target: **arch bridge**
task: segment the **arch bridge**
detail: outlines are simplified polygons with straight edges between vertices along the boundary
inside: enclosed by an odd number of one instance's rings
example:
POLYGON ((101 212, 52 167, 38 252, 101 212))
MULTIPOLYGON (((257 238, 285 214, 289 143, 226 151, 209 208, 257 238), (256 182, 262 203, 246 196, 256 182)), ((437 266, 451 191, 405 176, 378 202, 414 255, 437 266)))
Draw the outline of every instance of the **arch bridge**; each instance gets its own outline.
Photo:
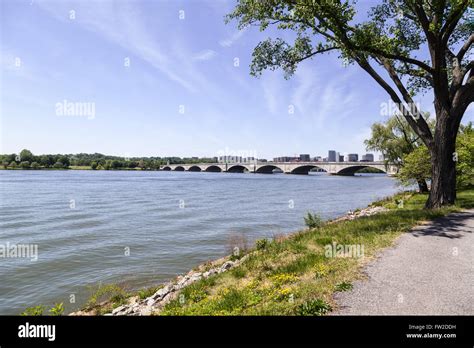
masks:
POLYGON ((389 175, 393 175, 397 173, 398 169, 395 165, 389 164, 387 165, 383 162, 259 162, 255 163, 210 163, 188 164, 181 164, 163 165, 159 168, 164 171, 179 171, 202 172, 218 172, 241 173, 257 173, 266 174, 279 173, 307 175, 311 171, 319 171, 326 172, 333 175, 353 175, 359 170, 365 168, 372 168, 377 169, 389 175))

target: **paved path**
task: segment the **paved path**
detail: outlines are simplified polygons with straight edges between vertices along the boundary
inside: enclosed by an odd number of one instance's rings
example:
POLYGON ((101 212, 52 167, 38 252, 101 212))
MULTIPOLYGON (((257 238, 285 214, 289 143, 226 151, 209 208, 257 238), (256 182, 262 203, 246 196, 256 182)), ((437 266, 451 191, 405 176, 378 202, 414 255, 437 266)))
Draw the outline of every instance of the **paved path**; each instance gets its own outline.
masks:
POLYGON ((335 299, 341 308, 333 314, 343 315, 474 315, 474 209, 460 213, 456 213, 436 220, 426 225, 418 227, 400 237, 394 246, 381 252, 378 258, 364 269, 368 279, 354 282, 352 291, 336 293, 335 299))

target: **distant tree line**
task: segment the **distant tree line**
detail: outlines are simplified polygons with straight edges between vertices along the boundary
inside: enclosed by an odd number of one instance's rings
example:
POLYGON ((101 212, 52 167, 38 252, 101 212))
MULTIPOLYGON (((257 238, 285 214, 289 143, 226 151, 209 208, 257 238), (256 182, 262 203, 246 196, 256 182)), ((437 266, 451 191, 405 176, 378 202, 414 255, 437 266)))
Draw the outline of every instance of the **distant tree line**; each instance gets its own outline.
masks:
POLYGON ((205 158, 193 157, 189 158, 173 157, 133 157, 129 158, 117 156, 109 156, 98 153, 90 154, 83 153, 77 154, 54 154, 34 155, 30 150, 24 149, 18 154, 4 154, 0 155, 0 163, 4 169, 69 169, 79 167, 88 167, 93 170, 110 170, 129 169, 158 170, 161 165, 170 164, 199 163, 213 163, 217 162, 217 158, 205 158))

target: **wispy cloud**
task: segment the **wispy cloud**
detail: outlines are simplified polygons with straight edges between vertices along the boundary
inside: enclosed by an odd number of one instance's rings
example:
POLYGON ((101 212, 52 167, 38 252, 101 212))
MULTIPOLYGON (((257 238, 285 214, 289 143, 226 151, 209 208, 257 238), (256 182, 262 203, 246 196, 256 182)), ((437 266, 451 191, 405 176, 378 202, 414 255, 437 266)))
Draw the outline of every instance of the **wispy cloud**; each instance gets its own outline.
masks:
POLYGON ((201 51, 196 54, 193 56, 193 60, 200 61, 205 61, 210 60, 216 56, 218 54, 214 50, 208 49, 201 51))
POLYGON ((132 54, 141 58, 173 81, 192 92, 198 90, 189 78, 190 77, 183 74, 175 60, 168 56, 160 46, 157 39, 151 36, 142 20, 142 14, 137 6, 132 2, 119 2, 117 3, 109 1, 85 3, 81 1, 64 3, 56 2, 38 2, 40 6, 56 18, 64 22, 71 21, 69 14, 72 8, 75 11, 76 17, 74 21, 87 30, 92 31, 100 35, 105 39, 127 50, 132 54))
POLYGON ((247 29, 243 29, 235 32, 229 37, 221 40, 219 41, 219 45, 223 47, 229 47, 231 46, 238 40, 243 36, 247 29))
POLYGON ((350 114, 355 105, 354 102, 357 100, 356 91, 345 83, 349 78, 352 72, 348 71, 341 75, 330 79, 316 72, 314 66, 302 65, 296 73, 296 80, 298 84, 293 93, 291 100, 299 114, 305 119, 310 118, 316 128, 322 128, 329 117, 333 121, 336 119, 340 120, 350 114))

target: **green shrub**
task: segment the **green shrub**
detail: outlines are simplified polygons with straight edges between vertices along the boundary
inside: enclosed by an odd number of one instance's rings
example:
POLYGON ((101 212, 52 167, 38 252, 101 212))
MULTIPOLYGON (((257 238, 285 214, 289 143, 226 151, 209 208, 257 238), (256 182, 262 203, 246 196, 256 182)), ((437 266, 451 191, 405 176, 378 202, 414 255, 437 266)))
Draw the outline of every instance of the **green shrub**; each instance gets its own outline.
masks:
POLYGON ((263 250, 267 248, 268 244, 268 240, 266 239, 260 239, 255 242, 256 248, 258 250, 263 250))
POLYGON ((54 316, 61 316, 64 312, 64 307, 63 303, 56 303, 49 311, 50 314, 54 316))
POLYGON ((320 215, 315 213, 313 214, 309 212, 308 212, 306 217, 304 217, 304 221, 306 226, 311 229, 318 228, 322 226, 323 225, 323 221, 320 215))
POLYGON ((44 309, 45 311, 45 306, 41 305, 39 305, 37 306, 25 308, 27 309, 25 311, 21 313, 21 316, 39 316, 43 315, 44 309))
POLYGON ((296 313, 297 315, 306 316, 319 316, 323 315, 332 310, 332 307, 327 303, 324 300, 318 299, 314 300, 311 300, 304 303, 297 307, 296 313))

